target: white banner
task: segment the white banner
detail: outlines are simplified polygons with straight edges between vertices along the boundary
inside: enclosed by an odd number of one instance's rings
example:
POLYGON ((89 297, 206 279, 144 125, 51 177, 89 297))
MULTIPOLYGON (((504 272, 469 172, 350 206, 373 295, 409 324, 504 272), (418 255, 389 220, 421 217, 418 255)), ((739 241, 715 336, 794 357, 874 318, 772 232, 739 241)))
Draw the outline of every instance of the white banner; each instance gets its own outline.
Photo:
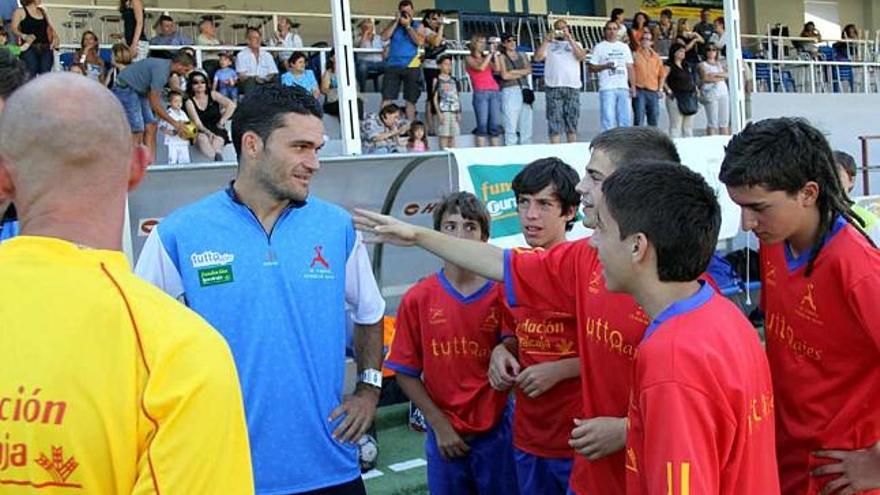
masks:
MULTIPOLYGON (((498 147, 453 149, 458 169, 459 190, 473 193, 486 204, 492 218, 490 242, 504 248, 526 246, 517 215, 514 193, 511 188, 512 179, 526 165, 536 159, 555 156, 569 164, 583 177, 590 156, 589 143, 574 143, 554 145, 533 145, 498 147)), ((740 210, 729 197, 724 186, 717 178, 729 136, 713 136, 709 137, 676 139, 675 143, 683 163, 704 176, 711 187, 716 190, 722 213, 721 240, 735 237, 740 231, 740 210)), ((590 231, 578 222, 568 237, 571 241, 588 235, 590 231)))

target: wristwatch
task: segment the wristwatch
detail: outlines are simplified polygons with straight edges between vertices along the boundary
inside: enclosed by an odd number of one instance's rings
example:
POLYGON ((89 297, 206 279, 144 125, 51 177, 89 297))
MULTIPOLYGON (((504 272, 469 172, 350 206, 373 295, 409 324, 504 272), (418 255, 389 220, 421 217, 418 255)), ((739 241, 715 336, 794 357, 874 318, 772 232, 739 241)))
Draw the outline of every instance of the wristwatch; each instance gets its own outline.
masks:
POLYGON ((358 381, 365 384, 376 388, 381 389, 382 385, 382 372, 379 370, 370 368, 372 369, 366 369, 360 372, 358 381))

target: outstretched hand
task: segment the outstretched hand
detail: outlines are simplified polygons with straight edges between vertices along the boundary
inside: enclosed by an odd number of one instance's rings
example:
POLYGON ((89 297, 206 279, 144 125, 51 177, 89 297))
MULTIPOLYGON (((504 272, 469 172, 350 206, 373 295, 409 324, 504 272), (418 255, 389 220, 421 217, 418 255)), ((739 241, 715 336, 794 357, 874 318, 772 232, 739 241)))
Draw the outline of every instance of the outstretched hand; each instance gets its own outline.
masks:
POLYGON ((420 227, 398 220, 390 216, 366 210, 359 209, 355 209, 353 213, 353 222, 356 229, 368 235, 365 239, 365 242, 372 243, 389 243, 400 246, 408 247, 416 245, 417 232, 420 227))

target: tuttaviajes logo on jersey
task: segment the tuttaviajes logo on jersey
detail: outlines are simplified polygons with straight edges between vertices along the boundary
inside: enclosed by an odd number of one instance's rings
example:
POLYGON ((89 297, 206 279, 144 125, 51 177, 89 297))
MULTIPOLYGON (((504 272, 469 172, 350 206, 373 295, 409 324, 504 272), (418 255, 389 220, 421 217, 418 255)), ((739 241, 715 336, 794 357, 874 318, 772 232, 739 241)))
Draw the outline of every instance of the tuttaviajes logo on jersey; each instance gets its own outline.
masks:
POLYGON ((308 270, 304 273, 303 277, 307 279, 324 280, 334 280, 336 276, 331 268, 330 262, 324 257, 323 250, 323 246, 319 245, 315 245, 313 248, 314 256, 310 261, 308 270))
POLYGON ((191 254, 190 258, 193 268, 197 269, 200 287, 205 287, 222 284, 230 283, 234 281, 232 266, 235 256, 229 253, 220 253, 212 251, 204 251, 204 252, 191 254))

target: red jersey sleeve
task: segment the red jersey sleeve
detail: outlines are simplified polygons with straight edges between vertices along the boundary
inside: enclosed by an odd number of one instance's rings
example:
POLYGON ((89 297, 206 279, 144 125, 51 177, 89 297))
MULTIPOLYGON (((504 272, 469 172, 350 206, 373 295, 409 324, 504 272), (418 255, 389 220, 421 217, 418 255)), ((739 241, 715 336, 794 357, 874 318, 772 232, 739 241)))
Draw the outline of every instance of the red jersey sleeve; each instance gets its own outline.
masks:
POLYGON ((583 244, 589 241, 585 239, 579 241, 562 243, 548 250, 524 250, 520 249, 504 250, 504 285, 506 301, 512 306, 523 306, 575 314, 578 271, 588 269, 582 265, 588 261, 578 254, 589 245, 583 244))
POLYGON ((410 292, 405 295, 398 308, 395 335, 390 347, 389 355, 385 362, 385 366, 399 373, 420 378, 423 367, 423 358, 421 350, 421 333, 418 299, 410 292))
MULTIPOLYGON (((500 306, 500 312, 501 316, 500 320, 501 332, 501 338, 502 342, 505 338, 512 337, 516 337, 516 319, 509 305, 502 303, 500 306)), ((503 302, 504 297, 502 293, 501 301, 503 302)), ((499 290, 504 290, 499 287, 499 290)))
POLYGON ((860 322, 863 329, 872 340, 879 351, 880 349, 880 320, 877 316, 876 306, 880 298, 880 275, 870 275, 861 279, 852 287, 849 298, 849 304, 851 308, 860 322))
POLYGON ((643 472, 642 477, 647 494, 676 495, 720 493, 720 466, 722 462, 718 457, 719 448, 715 444, 723 439, 730 420, 721 417, 711 397, 694 388, 677 382, 665 382, 645 388, 639 397, 644 433, 642 451, 645 458, 641 461, 643 472))

